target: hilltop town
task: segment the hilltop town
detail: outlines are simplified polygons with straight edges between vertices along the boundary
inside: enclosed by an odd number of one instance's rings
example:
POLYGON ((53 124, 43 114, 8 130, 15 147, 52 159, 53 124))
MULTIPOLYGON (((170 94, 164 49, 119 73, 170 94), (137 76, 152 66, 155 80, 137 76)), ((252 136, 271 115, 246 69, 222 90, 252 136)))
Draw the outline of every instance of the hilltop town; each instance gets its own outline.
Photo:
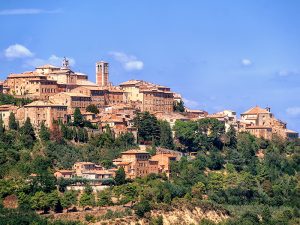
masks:
POLYGON ((109 63, 101 61, 96 63, 96 83, 89 81, 87 75, 83 73, 75 72, 70 68, 68 60, 65 57, 61 67, 50 65, 43 65, 36 68, 32 71, 28 71, 18 74, 12 73, 8 75, 6 80, 0 83, 0 92, 11 95, 17 98, 27 98, 32 100, 32 102, 23 106, 5 105, 0 105, 0 112, 5 126, 8 127, 9 117, 10 113, 14 113, 17 121, 22 125, 28 116, 35 129, 38 130, 43 122, 50 130, 53 126, 53 121, 60 121, 64 123, 73 118, 73 113, 76 108, 80 109, 81 113, 100 133, 108 126, 113 130, 116 136, 125 132, 132 132, 136 137, 136 129, 133 125, 133 119, 136 113, 148 111, 159 119, 168 121, 172 128, 177 120, 185 121, 206 118, 214 118, 224 123, 226 131, 232 126, 239 132, 247 131, 257 137, 261 137, 267 139, 271 139, 274 134, 286 139, 293 139, 298 138, 298 133, 294 131, 287 129, 287 124, 274 116, 269 108, 261 108, 258 106, 253 107, 241 114, 241 118, 238 119, 235 111, 230 110, 209 114, 203 110, 194 110, 183 107, 182 98, 180 94, 172 92, 170 87, 155 84, 141 80, 131 80, 123 82, 117 86, 113 86, 109 79, 109 63), (92 112, 87 108, 90 106, 96 106, 96 112, 92 112))
MULTIPOLYGON (((9 74, 4 82, 0 82, 0 151, 1 155, 0 178, 0 199, 6 208, 16 208, 20 205, 24 205, 43 215, 52 214, 54 218, 81 221, 86 221, 93 225, 100 221, 110 224, 148 224, 152 221, 162 221, 154 224, 187 224, 209 220, 213 224, 230 223, 238 218, 246 221, 249 215, 236 216, 240 205, 259 204, 293 208, 297 203, 297 175, 299 168, 299 142, 298 133, 288 129, 286 123, 276 118, 269 107, 253 106, 238 117, 235 111, 227 110, 210 114, 202 109, 195 110, 185 107, 181 94, 173 92, 171 88, 141 80, 128 80, 114 87, 109 78, 109 63, 101 61, 96 63, 96 83, 89 81, 87 74, 72 71, 65 57, 61 67, 50 65, 41 65, 34 70, 16 74, 9 74), (232 204, 235 215, 231 215, 224 204, 232 204), (281 183, 288 182, 291 193, 281 183)), ((285 212, 280 208, 274 221, 278 221, 285 212)), ((266 220, 266 217, 258 212, 259 216, 266 220)))
MULTIPOLYGON (((74 121, 74 111, 79 109, 83 119, 91 124, 91 128, 86 128, 88 135, 102 133, 109 128, 116 137, 128 132, 132 133, 137 142, 137 128, 134 124, 134 118, 138 112, 148 112, 154 115, 159 120, 167 121, 173 130, 176 121, 195 121, 207 118, 216 119, 224 124, 226 133, 231 128, 238 132, 248 132, 258 138, 269 140, 275 135, 284 139, 292 140, 298 138, 298 133, 287 128, 287 124, 274 117, 269 108, 253 107, 241 114, 242 118, 238 119, 235 111, 227 110, 211 114, 203 110, 193 110, 185 107, 180 94, 172 92, 170 87, 155 84, 141 80, 132 80, 126 81, 116 86, 112 85, 109 78, 109 63, 102 61, 96 63, 96 83, 89 81, 87 74, 75 72, 70 68, 68 61, 65 57, 60 67, 47 64, 37 67, 32 71, 28 71, 18 74, 11 73, 3 83, 2 81, 0 88, 3 94, 11 95, 16 98, 30 99, 31 103, 20 106, 10 104, 0 105, 0 111, 4 126, 9 127, 9 117, 12 112, 19 125, 23 125, 28 117, 37 133, 40 129, 42 123, 52 130, 56 120, 63 124, 74 121)), ((180 159, 179 153, 162 152, 152 157, 145 149, 133 149, 122 153, 122 158, 114 160, 115 169, 106 170, 105 168, 86 167, 94 164, 90 162, 78 162, 74 165, 74 170, 60 170, 55 173, 56 178, 71 178, 75 176, 96 179, 113 178, 117 169, 121 167, 125 169, 126 177, 133 179, 137 177, 146 176, 151 173, 165 173, 168 177, 170 173, 170 161, 180 159), (89 175, 77 171, 76 166, 81 163, 82 170, 89 175)))

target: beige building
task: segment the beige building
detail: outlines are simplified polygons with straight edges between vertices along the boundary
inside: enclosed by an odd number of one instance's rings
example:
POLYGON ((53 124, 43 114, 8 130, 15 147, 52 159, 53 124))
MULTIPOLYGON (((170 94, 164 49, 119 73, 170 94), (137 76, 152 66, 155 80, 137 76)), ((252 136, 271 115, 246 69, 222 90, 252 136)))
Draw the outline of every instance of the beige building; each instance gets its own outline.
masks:
POLYGON ((146 151, 145 151, 137 149, 133 149, 121 153, 121 158, 113 160, 114 165, 116 165, 119 169, 119 167, 123 167, 126 175, 126 178, 134 179, 138 177, 142 177, 146 176, 151 173, 157 173, 158 170, 157 163, 152 162, 151 165, 151 171, 150 168, 150 162, 149 164, 150 154, 146 151))
POLYGON ((30 118, 31 122, 35 128, 39 128, 42 122, 44 122, 47 127, 52 128, 53 124, 53 121, 59 121, 59 120, 64 123, 67 121, 67 106, 60 104, 54 103, 50 101, 46 101, 38 100, 24 106, 24 119, 25 121, 27 117, 30 118))
MULTIPOLYGON (((106 88, 94 86, 80 86, 70 91, 73 93, 79 93, 91 97, 91 104, 92 104, 96 105, 99 109, 103 108, 104 106, 109 104, 109 94, 108 96, 109 90, 106 88)), ((122 97, 123 99, 123 96, 122 97)))
POLYGON ((70 113, 71 113, 76 109, 74 108, 78 108, 83 112, 85 111, 87 106, 91 104, 91 97, 80 93, 66 92, 62 92, 50 97, 50 100, 57 104, 67 106, 69 114, 70 113))
POLYGON ((90 180, 95 180, 112 179, 116 173, 112 170, 108 170, 104 168, 103 167, 91 162, 76 162, 73 166, 73 170, 59 170, 54 173, 55 178, 63 178, 68 179, 78 177, 84 178, 90 180))
POLYGON ((225 131, 228 132, 231 125, 234 129, 238 130, 238 125, 237 121, 236 112, 231 110, 224 110, 224 111, 208 115, 207 114, 207 118, 214 118, 224 123, 225 127, 225 131))
POLYGON ((57 82, 52 80, 48 80, 46 76, 35 71, 31 71, 33 72, 26 72, 19 74, 12 74, 8 75, 7 79, 4 84, 7 88, 8 89, 8 93, 15 96, 26 97, 33 99, 49 99, 49 97, 57 93, 58 91, 58 86, 57 82))
POLYGON ((0 115, 2 119, 3 123, 6 128, 9 126, 9 117, 11 112, 15 114, 17 113, 18 107, 10 104, 8 105, 0 105, 0 115))
POLYGON ((171 163, 176 161, 177 156, 172 154, 168 154, 160 153, 162 154, 157 154, 151 157, 152 162, 153 161, 157 161, 158 163, 158 172, 161 173, 165 173, 168 178, 170 177, 171 171, 171 163))
POLYGON ((173 105, 174 99, 173 92, 170 91, 170 88, 164 86, 158 85, 143 81, 139 80, 129 80, 129 81, 121 83, 120 86, 124 91, 125 98, 125 102, 135 103, 138 108, 142 111, 147 111, 151 113, 159 111, 169 112, 173 112, 173 105))
POLYGON ((3 85, 7 93, 13 95, 17 97, 27 97, 33 99, 45 100, 54 95, 60 92, 68 92, 73 89, 79 86, 97 86, 94 82, 88 81, 88 77, 86 74, 72 71, 69 67, 68 60, 64 59, 62 67, 57 67, 49 64, 37 67, 34 71, 25 72, 18 74, 9 74, 3 85))
POLYGON ((147 151, 138 149, 133 149, 121 153, 121 157, 112 161, 118 168, 123 167, 127 178, 134 179, 138 177, 143 177, 148 175, 152 173, 156 174, 160 174, 165 173, 169 178, 171 170, 171 162, 180 159, 180 156, 171 153, 165 153, 162 151, 158 152, 158 154, 151 157, 147 151))
POLYGON ((262 137, 266 139, 271 139, 274 134, 280 137, 289 139, 293 139, 298 138, 298 133, 287 129, 286 125, 288 125, 286 123, 282 121, 275 118, 273 114, 272 112, 271 114, 270 108, 266 108, 264 109, 257 106, 252 108, 241 114, 241 119, 239 122, 239 131, 247 131, 251 133, 257 137, 262 137))

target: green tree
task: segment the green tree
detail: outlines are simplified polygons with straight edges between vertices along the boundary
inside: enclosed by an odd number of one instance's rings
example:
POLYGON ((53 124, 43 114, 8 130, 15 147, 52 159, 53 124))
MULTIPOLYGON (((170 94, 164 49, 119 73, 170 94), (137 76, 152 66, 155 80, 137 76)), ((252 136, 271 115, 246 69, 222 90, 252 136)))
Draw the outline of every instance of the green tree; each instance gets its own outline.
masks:
POLYGON ((197 183, 192 187, 191 194, 192 194, 194 198, 202 199, 202 197, 205 192, 205 184, 201 183, 203 182, 199 182, 197 183))
POLYGON ((229 128, 229 129, 226 134, 229 139, 228 147, 229 146, 231 148, 236 148, 237 146, 237 136, 235 128, 231 125, 229 128))
POLYGON ((83 129, 84 135, 84 142, 88 142, 89 138, 88 132, 87 129, 83 129))
POLYGON ((61 202, 62 200, 62 204, 63 208, 70 208, 72 206, 76 206, 77 204, 78 192, 76 191, 70 190, 72 191, 68 191, 64 192, 63 196, 61 202))
POLYGON ((178 112, 184 112, 185 110, 184 103, 181 99, 180 102, 177 102, 177 101, 173 103, 173 111, 178 112))
POLYGON ((198 127, 196 122, 194 121, 185 121, 177 120, 174 127, 175 135, 176 138, 182 146, 181 148, 184 150, 189 151, 195 151, 199 150, 196 137, 197 137, 197 129, 198 127))
POLYGON ((154 144, 158 144, 159 143, 160 135, 160 130, 158 121, 156 117, 148 112, 142 112, 144 113, 139 113, 135 116, 134 121, 135 126, 137 127, 138 133, 138 142, 141 143, 149 143, 154 142, 154 144))
POLYGON ((82 128, 78 128, 78 141, 81 142, 85 142, 85 140, 84 129, 82 128))
POLYGON ((167 121, 159 121, 160 131, 160 146, 163 147, 167 148, 172 149, 174 148, 174 144, 172 135, 172 131, 170 125, 167 121))
POLYGON ((31 207, 36 210, 43 210, 45 214, 46 213, 49 211, 50 207, 49 200, 46 193, 42 192, 43 191, 38 191, 32 196, 30 200, 31 204, 31 207))
POLYGON ((40 139, 44 141, 49 141, 50 139, 50 132, 48 128, 46 127, 44 122, 42 122, 41 125, 39 135, 40 139))
POLYGON ((61 201, 59 193, 57 190, 52 191, 51 193, 47 194, 47 199, 50 209, 54 211, 55 212, 62 212, 63 208, 61 204, 61 201))
POLYGON ((23 135, 27 135, 31 137, 33 139, 31 140, 36 140, 36 138, 34 130, 29 117, 27 117, 27 118, 22 128, 21 127, 21 132, 23 135))
POLYGON ((79 138, 78 137, 78 132, 76 128, 74 127, 73 126, 72 135, 73 133, 73 138, 75 142, 78 142, 79 138))
POLYGON ((99 111, 96 105, 92 104, 91 104, 86 107, 86 111, 89 112, 96 114, 100 113, 99 112, 99 111))
POLYGON ((74 126, 78 126, 83 127, 84 123, 84 121, 83 117, 79 108, 75 108, 73 116, 74 116, 74 123, 73 121, 74 126))
POLYGON ((126 179, 126 175, 123 167, 120 167, 116 172, 115 179, 114 177, 116 184, 116 185, 120 185, 124 184, 126 179))
POLYGON ((29 148, 31 149, 33 146, 36 139, 35 133, 32 125, 30 121, 30 117, 29 119, 28 116, 24 124, 20 129, 20 139, 24 147, 29 148))
POLYGON ((1 140, 4 134, 5 128, 4 130, 4 125, 3 120, 1 115, 0 118, 0 138, 1 140))
POLYGON ((143 217, 145 213, 150 211, 151 209, 151 207, 149 201, 146 200, 142 200, 142 201, 138 203, 134 206, 135 212, 138 217, 143 217))
POLYGON ((110 192, 106 190, 102 190, 104 191, 100 191, 98 194, 98 200, 97 205, 100 206, 108 206, 113 205, 113 202, 112 201, 110 192))
POLYGON ((14 130, 18 130, 18 123, 16 121, 15 116, 13 112, 11 112, 9 116, 9 129, 14 130))
POLYGON ((95 199, 92 188, 91 186, 87 185, 85 188, 84 192, 83 193, 80 198, 79 202, 81 206, 85 207, 86 206, 95 206, 95 199))

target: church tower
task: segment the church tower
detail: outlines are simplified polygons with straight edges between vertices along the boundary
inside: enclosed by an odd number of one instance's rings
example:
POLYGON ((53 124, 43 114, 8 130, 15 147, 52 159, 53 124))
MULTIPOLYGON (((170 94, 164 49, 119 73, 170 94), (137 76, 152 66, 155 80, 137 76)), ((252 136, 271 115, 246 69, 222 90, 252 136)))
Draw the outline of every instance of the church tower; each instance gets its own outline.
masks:
POLYGON ((109 69, 108 71, 109 64, 107 62, 101 61, 96 63, 96 83, 101 87, 105 87, 109 86, 109 69))

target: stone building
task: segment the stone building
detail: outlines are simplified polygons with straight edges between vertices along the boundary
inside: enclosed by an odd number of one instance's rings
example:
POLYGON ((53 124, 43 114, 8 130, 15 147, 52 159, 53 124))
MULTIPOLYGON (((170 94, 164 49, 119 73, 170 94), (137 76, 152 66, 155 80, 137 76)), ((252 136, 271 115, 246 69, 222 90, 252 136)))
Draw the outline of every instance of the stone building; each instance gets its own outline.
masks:
POLYGON ((8 90, 8 93, 17 97, 27 97, 33 99, 49 99, 50 96, 55 95, 58 91, 58 85, 56 81, 52 80, 48 80, 46 75, 42 74, 39 73, 35 71, 30 71, 32 72, 26 72, 19 74, 11 74, 9 75, 4 83, 4 86, 6 86, 8 90))
POLYGON ((167 154, 161 153, 153 156, 151 158, 152 161, 157 161, 158 163, 158 173, 165 173, 168 178, 170 177, 171 171, 171 163, 175 161, 176 161, 177 158, 176 155, 171 154, 167 154))
POLYGON ((190 119, 196 119, 194 120, 205 118, 208 114, 209 113, 203 110, 200 110, 185 108, 185 116, 189 118, 190 119))
MULTIPOLYGON (((93 104, 95 105, 100 109, 109 104, 109 90, 106 88, 94 86, 80 86, 70 91, 73 93, 78 93, 86 95, 91 97, 91 104, 93 104)), ((122 97, 123 99, 123 96, 122 97)))
POLYGON ((108 170, 103 167, 91 162, 76 162, 73 166, 72 170, 59 170, 54 173, 55 178, 60 178, 69 179, 77 177, 84 178, 90 180, 97 180, 112 179, 116 173, 112 170, 108 170))
POLYGON ((298 138, 298 133, 287 129, 286 123, 274 117, 273 112, 272 114, 269 107, 264 109, 257 106, 252 108, 241 114, 241 119, 239 122, 239 131, 247 131, 256 136, 257 137, 262 137, 266 139, 271 139, 274 134, 282 138, 291 139, 298 138))
POLYGON ((113 105, 120 104, 126 102, 125 100, 124 91, 121 89, 117 87, 110 87, 108 91, 108 96, 107 101, 108 99, 108 105, 113 105))
POLYGON ((221 112, 219 112, 212 114, 207 115, 207 118, 213 118, 218 120, 224 123, 225 127, 225 131, 228 132, 230 127, 232 126, 235 130, 238 130, 238 125, 237 121, 236 112, 231 110, 225 110, 221 112))
POLYGON ((17 113, 18 107, 10 104, 6 105, 0 105, 0 116, 2 119, 3 123, 6 128, 9 126, 9 117, 11 112, 15 114, 17 113))
POLYGON ((91 97, 80 93, 66 92, 62 92, 50 97, 50 100, 55 103, 62 105, 67 106, 69 114, 70 113, 71 113, 76 109, 74 108, 78 108, 83 112, 85 111, 87 106, 91 104, 91 97))
POLYGON ((30 118, 32 125, 36 128, 40 128, 41 123, 44 122, 47 127, 52 128, 53 124, 53 121, 59 121, 59 120, 64 123, 68 122, 67 121, 67 106, 60 104, 55 103, 50 101, 46 101, 38 100, 24 106, 24 119, 25 121, 28 116, 30 118))
POLYGON ((142 111, 147 111, 151 113, 159 111, 169 112, 173 112, 173 107, 174 99, 173 92, 170 91, 170 88, 163 86, 154 84, 140 80, 129 80, 129 81, 121 83, 120 86, 124 91, 125 98, 125 102, 135 103, 138 108, 142 111))
POLYGON ((176 161, 180 158, 175 154, 169 153, 165 153, 161 152, 151 157, 147 151, 138 149, 133 149, 121 153, 121 157, 112 161, 118 168, 123 167, 127 178, 134 179, 138 177, 144 177, 152 173, 156 174, 160 174, 165 173, 169 178, 171 172, 170 167, 172 161, 176 161))
MULTIPOLYGON (((149 162, 150 158, 150 154, 146 151, 141 150, 137 149, 133 149, 121 153, 121 158, 113 160, 114 165, 116 165, 119 169, 119 167, 123 167, 126 175, 126 178, 134 179, 138 177, 142 177, 146 176, 151 173, 157 173, 159 167, 152 164, 151 165, 151 171, 150 168, 150 164, 149 162)), ((158 163, 155 164, 158 165, 158 163)))
POLYGON ((32 71, 25 72, 18 74, 10 74, 4 82, 3 87, 7 93, 13 95, 17 97, 27 97, 32 99, 41 100, 45 100, 54 95, 60 92, 68 92, 73 89, 79 86, 97 86, 96 84, 88 80, 88 75, 81 73, 72 71, 69 67, 68 60, 64 59, 62 67, 57 67, 49 64, 37 67, 32 71))

